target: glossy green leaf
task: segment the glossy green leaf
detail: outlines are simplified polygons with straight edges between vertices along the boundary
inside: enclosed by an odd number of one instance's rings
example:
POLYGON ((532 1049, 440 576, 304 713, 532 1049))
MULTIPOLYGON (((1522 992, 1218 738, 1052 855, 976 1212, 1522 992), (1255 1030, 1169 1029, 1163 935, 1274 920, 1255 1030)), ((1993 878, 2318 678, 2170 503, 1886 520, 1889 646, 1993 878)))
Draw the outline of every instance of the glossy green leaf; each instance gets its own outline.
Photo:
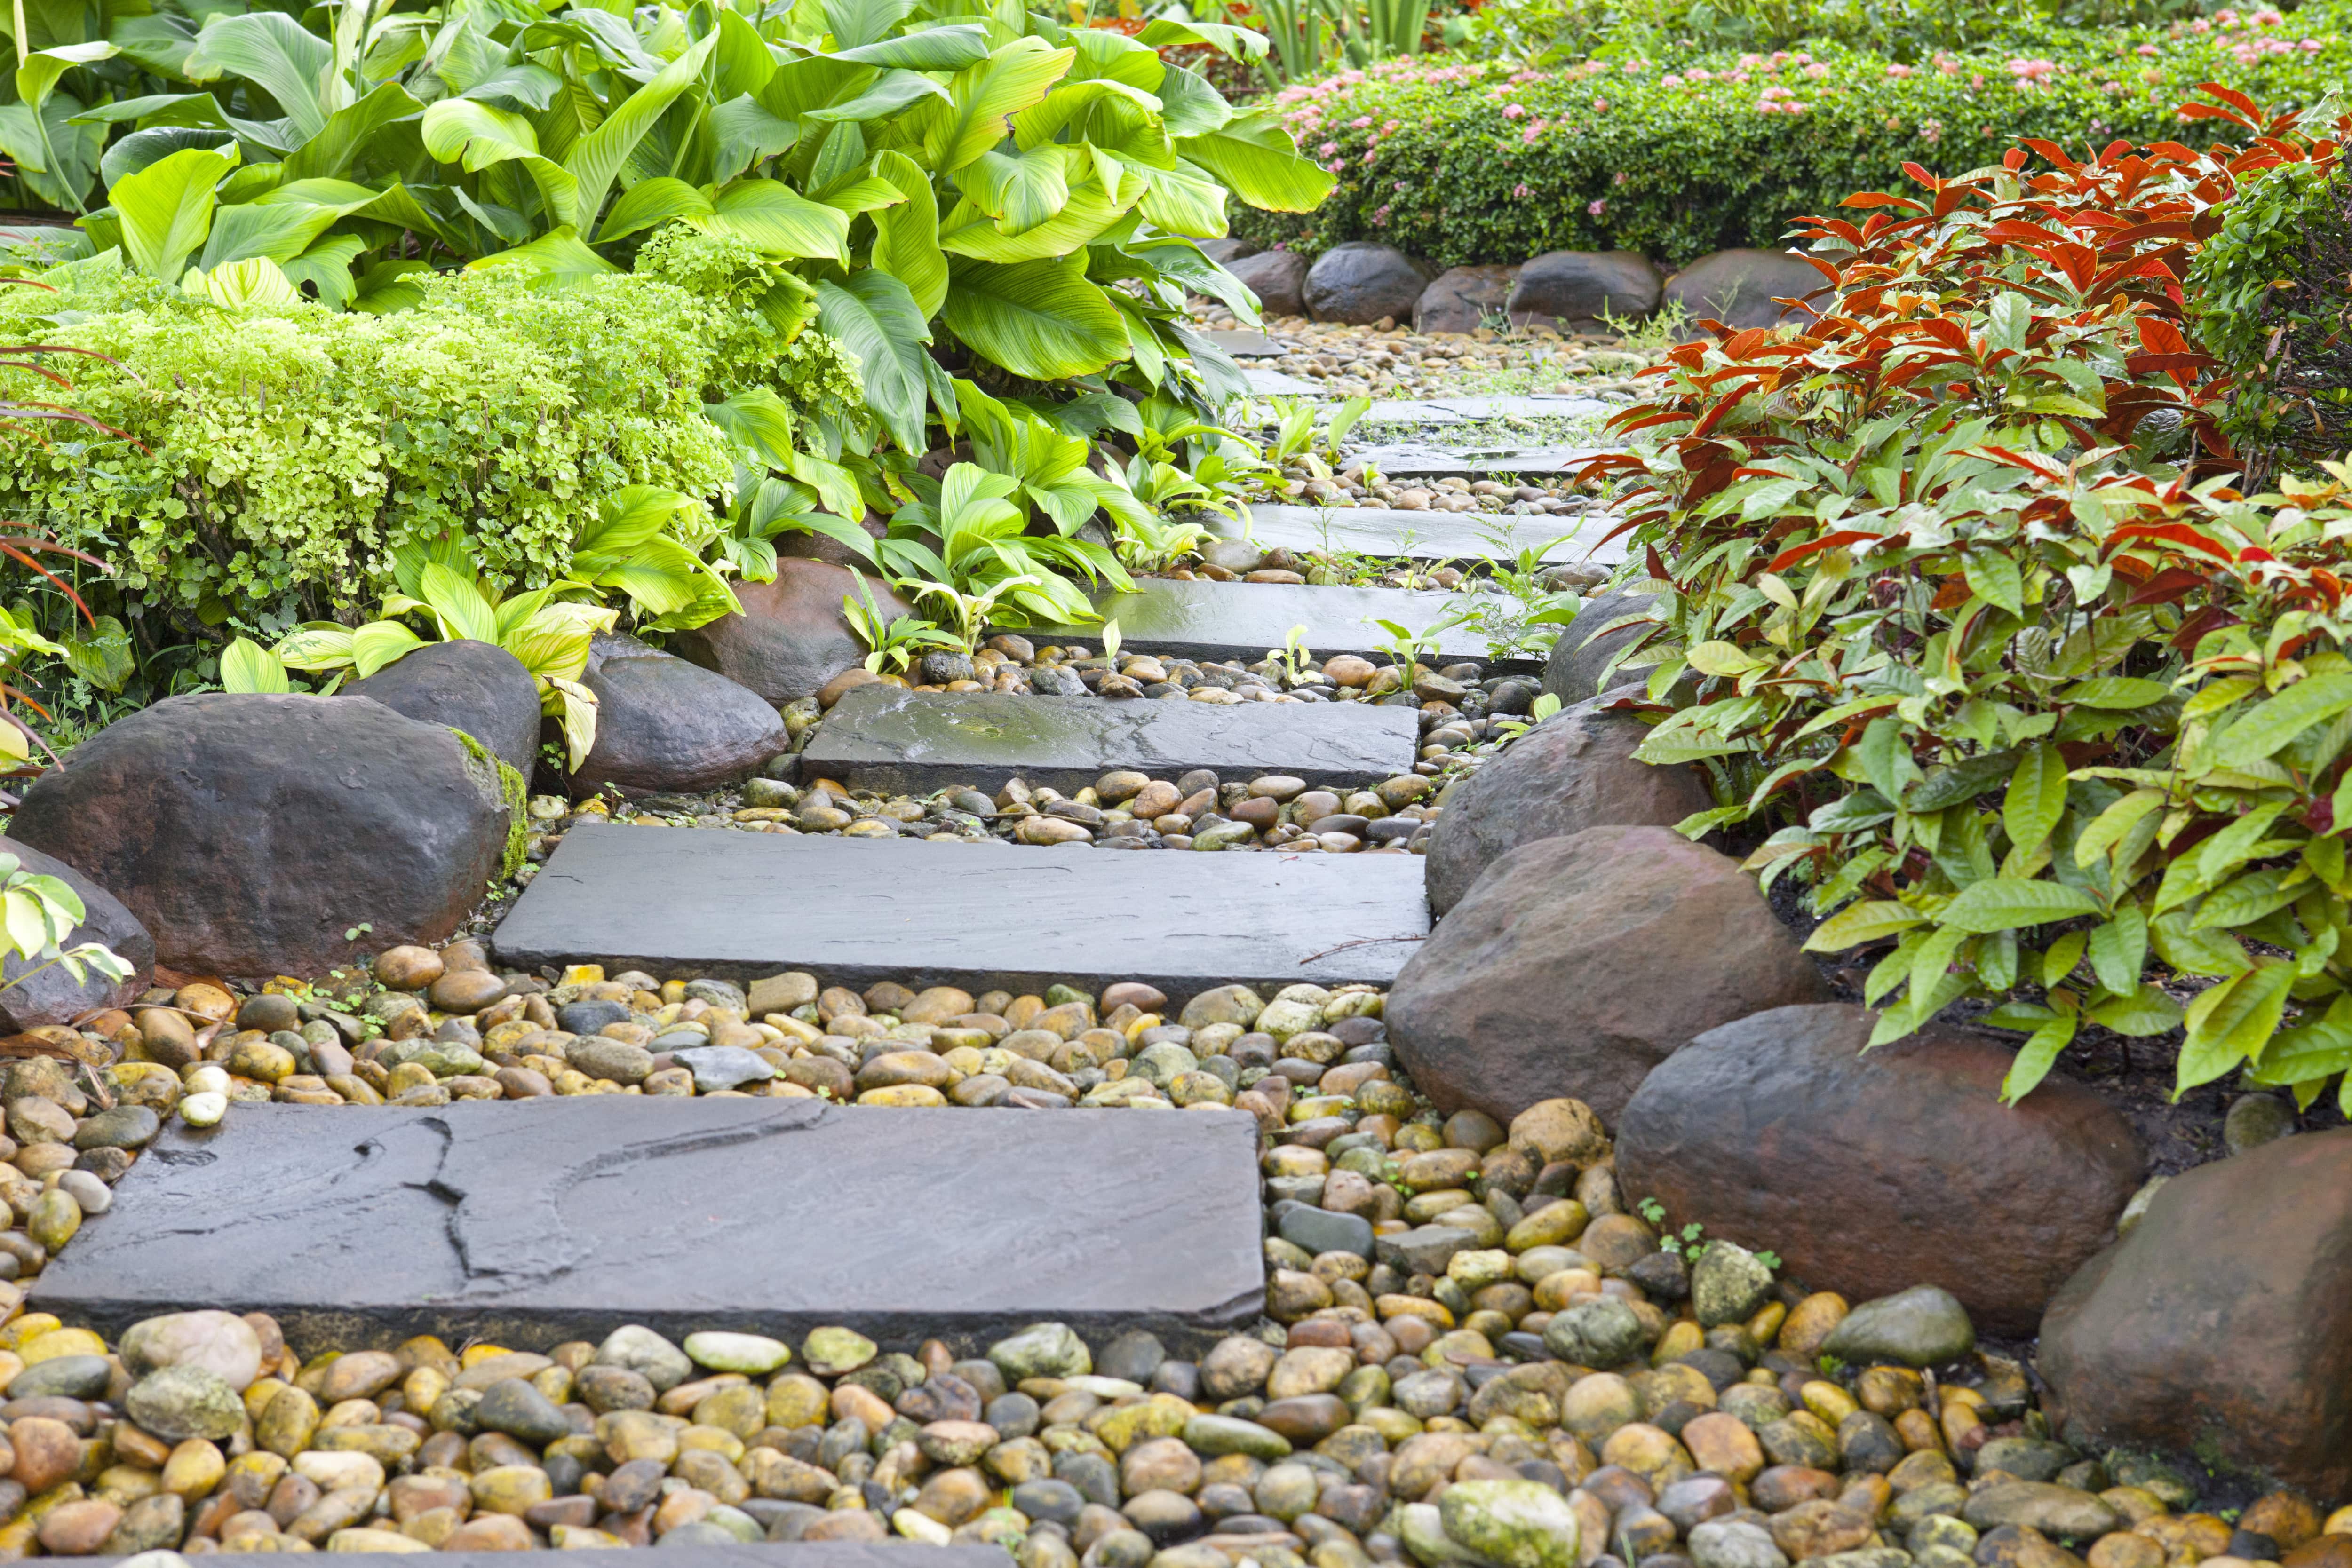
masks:
POLYGON ((2087 891, 2051 882, 1990 876, 1962 889, 1938 916, 1939 923, 1955 930, 1982 934, 2023 928, 2098 913, 2098 901, 2087 891))

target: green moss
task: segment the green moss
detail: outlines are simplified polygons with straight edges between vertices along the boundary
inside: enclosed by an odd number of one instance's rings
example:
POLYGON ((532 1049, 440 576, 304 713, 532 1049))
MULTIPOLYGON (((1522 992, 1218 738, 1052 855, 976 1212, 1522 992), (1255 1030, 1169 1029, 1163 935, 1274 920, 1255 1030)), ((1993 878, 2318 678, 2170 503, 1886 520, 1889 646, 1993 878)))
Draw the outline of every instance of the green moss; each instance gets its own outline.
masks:
POLYGON ((472 761, 496 772, 497 791, 509 812, 508 841, 497 881, 509 882, 526 862, 529 835, 527 783, 520 774, 472 736, 453 727, 446 727, 457 739, 472 761))

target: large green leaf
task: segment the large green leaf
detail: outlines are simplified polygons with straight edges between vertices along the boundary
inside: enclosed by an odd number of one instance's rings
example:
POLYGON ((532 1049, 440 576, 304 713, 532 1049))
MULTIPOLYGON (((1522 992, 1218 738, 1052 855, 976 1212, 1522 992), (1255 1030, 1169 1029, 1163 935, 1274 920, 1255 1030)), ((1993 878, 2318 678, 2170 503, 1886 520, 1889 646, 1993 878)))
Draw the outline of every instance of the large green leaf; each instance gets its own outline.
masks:
POLYGON ((868 65, 919 70, 961 70, 988 57, 986 28, 975 24, 934 25, 904 37, 885 39, 835 52, 829 58, 868 65))
POLYGON ((1075 189, 1049 218, 1019 234, 1006 235, 1000 221, 991 219, 968 198, 945 218, 941 227, 940 246, 950 254, 994 263, 1008 264, 1064 256, 1094 241, 1127 215, 1147 189, 1139 181, 1124 198, 1114 199, 1100 183, 1091 180, 1075 189))
POLYGON ((950 173, 970 164, 1005 138, 1007 118, 1043 100, 1054 83, 1066 74, 1076 58, 1075 49, 1055 50, 1040 38, 1021 37, 993 52, 989 57, 959 72, 950 85, 951 103, 928 109, 923 160, 937 172, 950 173))
POLYGON ((859 357, 866 400, 903 450, 918 456, 929 449, 924 437, 927 384, 923 363, 931 336, 923 312, 905 284, 887 272, 869 267, 851 274, 845 283, 821 282, 818 287, 821 329, 859 357))
POLYGON ((336 208, 306 203, 270 204, 247 204, 218 208, 198 266, 206 270, 252 257, 284 262, 300 255, 343 214, 336 208))
POLYGON ((210 233, 215 213, 215 185, 235 167, 235 159, 220 152, 189 148, 174 153, 121 182, 110 192, 112 205, 121 224, 124 247, 137 268, 149 276, 177 281, 188 260, 210 233))
POLYGON ((200 33, 184 68, 190 79, 205 83, 230 77, 247 78, 268 93, 292 121, 299 139, 305 141, 325 131, 331 115, 349 101, 348 89, 334 76, 332 46, 306 30, 293 16, 277 11, 258 10, 243 14, 215 15, 200 33))
POLYGON ((1082 257, 1064 261, 1034 261, 1007 266, 979 262, 956 265, 942 313, 944 321, 967 346, 1014 374, 1044 382, 1093 373, 1125 357, 1129 339, 1124 320, 1101 290, 1086 279, 1082 257))
POLYGON ((287 179, 343 174, 364 152, 377 133, 384 128, 419 114, 425 107, 400 84, 387 81, 356 102, 335 111, 320 132, 310 137, 285 160, 287 179))
POLYGON ((467 270, 505 268, 521 271, 534 288, 561 289, 590 278, 620 270, 587 246, 570 225, 562 225, 528 243, 484 256, 470 264, 467 270))
POLYGON ((573 143, 562 159, 564 169, 577 181, 579 222, 589 223, 602 210, 606 194, 627 158, 672 103, 697 84, 703 67, 720 37, 715 30, 692 46, 614 110, 597 127, 573 143))
POLYGON ((984 153, 960 175, 958 183, 976 206, 998 221, 997 227, 1003 235, 1017 235, 1040 225, 1067 204, 1070 198, 1069 166, 1074 150, 1058 143, 1045 143, 1013 155, 992 151, 984 153))
POLYGON ((2313 726, 2352 708, 2352 674, 2314 675, 2298 682, 2251 709, 2242 711, 2219 742, 2215 758, 2222 767, 2240 768, 2273 754, 2313 726))
POLYGON ((2041 925, 2099 912, 2096 899, 2089 892, 2052 882, 2017 878, 1990 877, 1981 880, 1962 890, 1942 912, 1938 920, 1946 929, 1966 933, 1987 934, 2041 925))
POLYGON ((740 392, 722 402, 705 403, 704 413, 749 452, 759 462, 773 469, 788 468, 793 450, 793 420, 789 407, 772 390, 762 387, 740 392))
POLYGON ((1179 139, 1176 149, 1181 155, 1214 173, 1246 204, 1265 210, 1304 213, 1315 209, 1335 186, 1335 176, 1298 154, 1281 122, 1265 110, 1239 114, 1214 133, 1179 139))
POLYGON ((711 230, 737 235, 775 256, 793 258, 826 257, 845 262, 850 216, 803 196, 777 180, 750 179, 735 182, 719 191, 713 199, 714 215, 699 221, 711 230))
POLYGON ((877 235, 872 256, 872 264, 905 283, 924 320, 939 313, 949 287, 949 266, 939 243, 939 216, 931 179, 912 158, 898 151, 887 151, 876 155, 876 175, 896 186, 908 198, 902 203, 877 212, 872 217, 877 235))
POLYGON ((673 221, 704 219, 715 212, 711 197, 685 182, 666 175, 641 182, 616 200, 596 230, 599 242, 614 240, 673 221))
POLYGON ((1153 19, 1137 37, 1137 42, 1154 48, 1192 44, 1207 44, 1237 59, 1265 59, 1268 50, 1268 40, 1265 34, 1227 25, 1197 21, 1180 22, 1165 17, 1153 19))
POLYGON ((427 108, 423 114, 422 131, 425 150, 439 162, 457 162, 469 173, 509 162, 518 163, 529 174, 551 216, 558 225, 578 225, 595 207, 585 204, 578 179, 571 169, 543 156, 530 119, 473 99, 445 99, 427 108))
POLYGON ((758 99, 747 95, 721 104, 710 113, 709 127, 716 143, 712 164, 714 173, 721 183, 735 177, 762 160, 791 150, 800 135, 798 122, 777 116, 758 99))
MULTIPOLYGON (((155 126, 134 131, 109 146, 100 161, 100 173, 110 186, 186 147, 216 151, 233 143, 236 138, 226 129, 183 126, 155 126)), ((0 143, 13 140, 0 130, 0 143)))

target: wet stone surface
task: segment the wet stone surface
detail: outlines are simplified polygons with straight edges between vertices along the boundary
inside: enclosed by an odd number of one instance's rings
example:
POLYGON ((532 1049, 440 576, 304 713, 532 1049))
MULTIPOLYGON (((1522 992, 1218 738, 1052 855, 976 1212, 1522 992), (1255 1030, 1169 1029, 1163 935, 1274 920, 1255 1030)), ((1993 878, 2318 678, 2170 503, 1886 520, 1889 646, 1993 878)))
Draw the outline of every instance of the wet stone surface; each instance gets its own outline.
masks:
POLYGON ((807 968, 860 987, 883 978, 1021 992, 1085 977, 1145 981, 1180 1001, 1226 981, 1385 984, 1430 926, 1420 859, 1408 855, 1154 855, 1129 860, 1074 851, 1041 854, 994 844, 953 845, 684 829, 642 831, 571 831, 494 935, 499 961, 520 968, 610 959, 664 974, 680 972, 748 977, 787 968, 807 968), (1138 951, 1103 938, 1107 918, 1152 936, 1138 951))
POLYGON ((132 1173, 115 1209, 44 1274, 32 1306, 110 1330, 194 1299, 272 1313, 298 1341, 320 1341, 355 1321, 458 1340, 490 1335, 538 1349, 620 1318, 682 1333, 709 1321, 795 1339, 817 1325, 848 1321, 900 1338, 940 1337, 966 1346, 1045 1316, 1088 1326, 1140 1326, 1179 1340, 1250 1320, 1262 1302, 1253 1122, 1229 1111, 1146 1119, 1085 1109, 1031 1120, 1011 1139, 1003 1117, 798 1100, 586 1096, 443 1108, 245 1106, 216 1133, 176 1124, 132 1173))
POLYGON ((877 684, 848 691, 828 714, 814 742, 800 755, 802 778, 830 778, 860 791, 925 791, 968 780, 992 790, 1012 776, 1067 789, 1090 787, 1109 769, 1136 769, 1155 779, 1202 769, 1229 773, 1245 769, 1296 777, 1309 786, 1370 786, 1411 770, 1420 740, 1417 715, 1411 710, 1359 704, 1302 706, 1242 703, 1225 706, 1192 702, 1044 700, 998 693, 919 693, 877 684))

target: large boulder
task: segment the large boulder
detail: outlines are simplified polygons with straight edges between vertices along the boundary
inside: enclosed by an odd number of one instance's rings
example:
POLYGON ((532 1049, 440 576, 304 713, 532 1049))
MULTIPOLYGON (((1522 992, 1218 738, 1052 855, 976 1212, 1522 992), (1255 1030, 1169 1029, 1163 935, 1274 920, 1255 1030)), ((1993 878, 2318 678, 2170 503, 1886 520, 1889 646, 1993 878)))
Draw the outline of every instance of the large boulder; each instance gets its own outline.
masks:
POLYGON ((1376 242, 1349 241, 1334 247, 1317 259, 1307 274, 1303 293, 1307 314, 1317 320, 1369 326, 1384 319, 1408 321, 1430 278, 1418 263, 1396 247, 1376 242))
MULTIPOLYGON (((778 535, 772 541, 779 558, 824 562, 846 570, 864 571, 873 565, 872 550, 857 551, 835 535, 810 529, 794 529, 778 535)), ((863 512, 854 524, 870 538, 878 540, 887 535, 887 520, 872 512, 863 512)), ((877 604, 888 605, 897 600, 885 598, 886 585, 869 577, 869 584, 876 591, 877 604)), ((737 579, 738 602, 741 602, 744 587, 758 587, 737 579)), ((969 460, 968 449, 959 460, 969 460)))
POLYGON ((1227 271, 1244 283, 1258 299, 1263 316, 1304 317, 1307 313, 1304 292, 1309 268, 1306 257, 1289 250, 1276 249, 1242 256, 1224 263, 1227 271))
MULTIPOLYGON (((750 690, 772 707, 816 695, 836 674, 860 664, 867 652, 843 612, 843 600, 856 597, 859 575, 847 567, 823 560, 780 557, 774 580, 766 583, 738 581, 734 589, 743 610, 668 639, 671 649, 678 655, 750 690)), ((864 583, 886 619, 908 613, 907 603, 883 583, 867 577, 864 583)))
POLYGON ((1667 827, 1715 804, 1700 775, 1688 767, 1654 767, 1632 757, 1648 727, 1631 714, 1602 711, 1601 698, 1562 709, 1449 791, 1425 857, 1425 882, 1432 912, 1443 915, 1456 904, 1494 859, 1518 845, 1612 824, 1667 827))
POLYGON ((511 815, 495 767, 444 727, 410 718, 373 699, 212 693, 172 697, 119 721, 73 749, 67 765, 34 783, 11 825, 14 838, 68 863, 111 892, 153 936, 156 960, 174 969, 240 977, 320 974, 370 950, 447 940, 484 894, 508 847, 511 815))
POLYGON ((2030 1336, 2059 1285, 2112 1237, 2116 1219, 2144 1176, 2145 1150, 2126 1117, 2087 1088, 2052 1077, 2013 1108, 1999 1100, 2014 1048, 1974 1034, 1937 1028, 1864 1053, 1876 1015, 1854 1004, 1834 1003, 1759 1011, 1702 1034, 1648 1074, 1618 1122, 1618 1171, 1625 1190, 1656 1197, 1676 1224, 1700 1222, 1710 1235, 1779 1251, 1792 1277, 1859 1301, 1928 1283, 1950 1291, 1980 1326, 2008 1336, 2030 1336))
POLYGON ((2062 1288, 2041 1323, 2040 1369, 2053 1393, 2058 1434, 2091 1451, 2115 1445, 2194 1452, 2208 1465, 2217 1457, 2324 1500, 2352 1494, 2352 1128, 2296 1135, 2171 1177, 2123 1241, 2093 1258, 2062 1288))
POLYGON ((1520 267, 1507 307, 1512 323, 1522 326, 1539 322, 1574 330, 1605 326, 1604 316, 1623 319, 1645 317, 1658 308, 1662 295, 1661 275, 1645 256, 1628 251, 1589 252, 1556 251, 1538 256, 1520 267))
POLYGON ((23 872, 61 879, 82 899, 85 918, 61 945, 67 948, 96 941, 131 965, 132 973, 119 984, 88 970, 84 980, 76 981, 62 966, 11 955, 0 973, 7 987, 0 991, 0 1032, 16 1033, 41 1025, 65 1024, 91 1012, 126 1005, 144 989, 155 960, 155 943, 145 926, 120 900, 70 865, 15 839, 0 835, 0 851, 16 856, 23 872))
POLYGON ((374 674, 341 688, 344 696, 371 698, 411 718, 446 726, 468 734, 528 780, 534 768, 543 716, 535 678, 512 653, 492 643, 463 639, 420 647, 374 674))
POLYGON ((1695 320, 1713 319, 1735 329, 1771 327, 1786 319, 1801 323, 1811 319, 1805 311, 1774 303, 1780 298, 1802 299, 1829 287, 1820 271, 1804 259, 1786 252, 1737 248, 1710 254, 1673 276, 1664 285, 1664 298, 1682 304, 1695 320))
POLYGON ((1223 236, 1199 240, 1195 242, 1203 254, 1218 265, 1229 267, 1233 262, 1260 254, 1261 248, 1253 242, 1236 237, 1223 236))
POLYGON ((1503 317, 1518 267, 1503 265, 1455 267, 1439 275, 1423 291, 1413 308, 1412 324, 1417 333, 1470 333, 1503 317))
POLYGON ((625 795, 702 791, 742 779, 787 747, 789 737, 777 708, 743 685, 625 635, 600 632, 594 641, 583 682, 599 702, 595 744, 570 782, 576 797, 609 785, 625 795))
POLYGON ((1538 1101, 1579 1099, 1612 1124, 1647 1072, 1699 1034, 1759 1009, 1827 999, 1819 972, 1736 861, 1661 827, 1606 826, 1523 845, 1497 856, 1398 973, 1384 1009, 1391 1045, 1417 1085, 1445 1113, 1474 1107, 1505 1123, 1538 1101))
MULTIPOLYGON (((1656 612, 1662 602, 1655 595, 1611 592, 1589 600, 1555 642, 1543 675, 1543 690, 1558 696, 1564 706, 1580 703, 1598 695, 1605 666, 1623 649, 1652 630, 1637 623, 1604 632, 1601 629, 1631 614, 1656 612)), ((1655 661, 1640 651, 1606 675, 1611 685, 1646 678, 1655 661)))

